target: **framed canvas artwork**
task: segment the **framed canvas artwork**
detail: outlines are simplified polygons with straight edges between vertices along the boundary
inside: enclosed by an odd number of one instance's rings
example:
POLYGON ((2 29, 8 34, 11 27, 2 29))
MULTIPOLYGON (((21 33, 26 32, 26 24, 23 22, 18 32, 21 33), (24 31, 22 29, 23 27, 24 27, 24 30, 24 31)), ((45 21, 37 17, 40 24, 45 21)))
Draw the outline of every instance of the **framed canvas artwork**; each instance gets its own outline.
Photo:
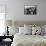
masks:
POLYGON ((24 6, 24 15, 36 15, 37 13, 37 6, 36 5, 34 6, 24 6))

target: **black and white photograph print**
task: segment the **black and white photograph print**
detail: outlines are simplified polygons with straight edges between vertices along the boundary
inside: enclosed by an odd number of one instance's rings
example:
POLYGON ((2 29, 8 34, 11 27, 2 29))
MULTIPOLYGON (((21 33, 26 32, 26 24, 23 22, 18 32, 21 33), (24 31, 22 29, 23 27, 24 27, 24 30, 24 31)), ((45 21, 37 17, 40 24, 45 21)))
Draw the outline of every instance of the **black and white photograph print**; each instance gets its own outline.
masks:
POLYGON ((24 15, 36 15, 37 13, 37 6, 24 6, 24 15))

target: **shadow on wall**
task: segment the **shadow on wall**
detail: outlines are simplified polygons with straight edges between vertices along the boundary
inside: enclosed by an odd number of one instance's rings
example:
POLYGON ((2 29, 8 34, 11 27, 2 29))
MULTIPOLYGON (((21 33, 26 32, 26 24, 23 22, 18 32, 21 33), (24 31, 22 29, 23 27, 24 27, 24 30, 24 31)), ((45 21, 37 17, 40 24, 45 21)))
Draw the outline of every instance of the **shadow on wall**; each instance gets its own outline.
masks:
POLYGON ((32 24, 41 25, 46 25, 46 21, 20 21, 10 20, 6 20, 6 26, 24 26, 24 24, 30 25, 30 24, 34 25, 32 24))

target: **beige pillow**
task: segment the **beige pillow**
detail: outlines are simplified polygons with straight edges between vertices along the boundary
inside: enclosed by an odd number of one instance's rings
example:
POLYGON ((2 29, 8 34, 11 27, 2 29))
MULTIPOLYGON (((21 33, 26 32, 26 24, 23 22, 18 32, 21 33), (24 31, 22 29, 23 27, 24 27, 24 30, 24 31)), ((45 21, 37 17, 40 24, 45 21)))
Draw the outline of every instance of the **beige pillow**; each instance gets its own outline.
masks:
POLYGON ((30 25, 24 24, 25 29, 25 31, 26 29, 28 34, 32 34, 32 25, 30 25))
POLYGON ((14 35, 19 32, 19 28, 14 26, 9 26, 9 35, 14 35))
POLYGON ((19 32, 20 34, 29 35, 32 33, 30 28, 23 27, 19 27, 19 32))
POLYGON ((25 30, 24 31, 24 27, 19 27, 19 32, 20 34, 24 34, 25 30))
POLYGON ((32 29, 32 25, 28 25, 24 24, 24 27, 32 29))
POLYGON ((40 26, 35 26, 37 27, 32 27, 32 35, 39 35, 41 33, 41 29, 40 26))

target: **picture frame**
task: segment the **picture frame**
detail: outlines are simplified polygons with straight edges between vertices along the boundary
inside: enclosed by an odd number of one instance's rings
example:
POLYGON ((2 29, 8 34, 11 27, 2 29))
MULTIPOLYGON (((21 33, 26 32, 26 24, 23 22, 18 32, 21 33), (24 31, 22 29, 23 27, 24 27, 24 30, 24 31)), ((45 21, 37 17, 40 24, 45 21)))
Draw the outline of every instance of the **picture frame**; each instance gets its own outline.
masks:
POLYGON ((29 6, 24 5, 24 15, 36 15, 37 13, 37 5, 29 6))

